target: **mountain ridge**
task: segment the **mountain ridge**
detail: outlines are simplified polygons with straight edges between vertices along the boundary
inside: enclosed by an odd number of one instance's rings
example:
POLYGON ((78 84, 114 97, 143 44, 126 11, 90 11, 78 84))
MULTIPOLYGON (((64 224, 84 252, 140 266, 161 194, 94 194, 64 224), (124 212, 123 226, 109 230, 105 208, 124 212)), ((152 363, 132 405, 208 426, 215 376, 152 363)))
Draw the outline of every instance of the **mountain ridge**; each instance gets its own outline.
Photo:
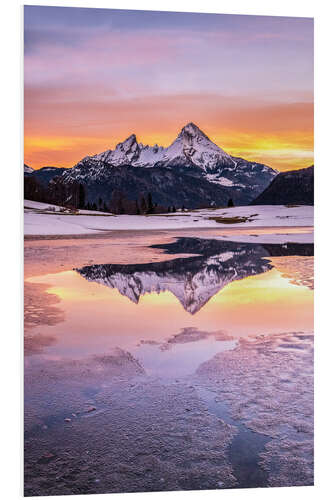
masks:
POLYGON ((156 204, 164 203, 167 197, 170 204, 185 205, 189 208, 195 208, 204 205, 225 205, 231 197, 239 204, 247 204, 262 192, 276 175, 277 171, 263 164, 231 156, 213 142, 194 123, 190 122, 182 128, 175 140, 167 147, 138 144, 136 135, 132 134, 122 142, 118 143, 114 150, 110 149, 98 154, 85 157, 72 167, 62 173, 60 180, 67 185, 76 182, 83 183, 88 194, 89 202, 95 202, 99 198, 110 198, 112 191, 121 189, 129 199, 134 199, 133 184, 138 183, 145 192, 152 192, 156 204), (197 200, 194 191, 185 194, 183 204, 176 191, 186 191, 186 183, 190 185, 196 183, 199 192, 202 185, 201 193, 197 200), (156 185, 155 181, 162 182, 164 174, 166 181, 174 176, 169 189, 161 199, 160 195, 161 187, 156 185), (205 200, 205 195, 202 191, 215 192, 205 200), (120 169, 124 169, 128 178, 127 183, 120 169), (148 169, 155 173, 148 174, 148 169))
MULTIPOLYGON (((35 171, 25 166, 25 177, 35 179, 46 191, 46 198, 50 195, 50 201, 55 202, 59 192, 63 193, 63 202, 76 206, 78 196, 70 193, 78 191, 78 185, 84 193, 84 204, 90 206, 109 205, 115 197, 122 198, 127 206, 135 207, 143 196, 149 196, 157 210, 183 207, 191 209, 214 206, 226 206, 231 198, 236 205, 251 205, 278 178, 290 175, 279 172, 266 165, 232 156, 217 145, 193 122, 189 122, 181 130, 168 147, 156 145, 152 146, 139 143, 134 133, 127 137, 123 142, 119 142, 114 149, 108 149, 100 153, 84 157, 71 168, 44 167, 35 171)), ((289 199, 290 203, 297 202, 297 195, 295 199, 289 199)))
POLYGON ((110 149, 98 154, 91 156, 90 158, 103 161, 113 166, 131 165, 137 167, 170 166, 174 163, 187 163, 204 168, 216 166, 217 161, 227 160, 232 162, 232 157, 209 139, 194 123, 190 122, 182 128, 175 140, 167 147, 160 146, 156 144, 153 146, 138 143, 136 135, 132 134, 122 142, 118 143, 114 150, 110 149), (209 149, 210 154, 202 156, 209 149))

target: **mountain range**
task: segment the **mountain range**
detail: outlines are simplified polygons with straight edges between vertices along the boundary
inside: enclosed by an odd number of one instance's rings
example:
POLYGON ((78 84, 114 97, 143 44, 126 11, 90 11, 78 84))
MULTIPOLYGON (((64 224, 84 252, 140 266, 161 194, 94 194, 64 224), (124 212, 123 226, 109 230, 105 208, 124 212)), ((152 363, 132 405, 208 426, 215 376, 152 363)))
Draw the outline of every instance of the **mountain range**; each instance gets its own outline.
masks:
POLYGON ((263 164, 231 156, 214 143, 194 123, 188 123, 168 147, 144 145, 138 142, 136 137, 133 133, 125 141, 118 143, 114 150, 110 149, 98 154, 84 158, 71 168, 65 169, 46 167, 30 172, 25 168, 25 175, 33 177, 44 185, 54 182, 70 185, 76 182, 84 186, 87 203, 97 203, 100 198, 108 202, 115 190, 121 191, 129 200, 136 200, 141 193, 151 193, 154 202, 166 206, 171 205, 195 208, 202 206, 225 206, 230 198, 237 204, 246 205, 257 197, 270 183, 279 172, 263 164))

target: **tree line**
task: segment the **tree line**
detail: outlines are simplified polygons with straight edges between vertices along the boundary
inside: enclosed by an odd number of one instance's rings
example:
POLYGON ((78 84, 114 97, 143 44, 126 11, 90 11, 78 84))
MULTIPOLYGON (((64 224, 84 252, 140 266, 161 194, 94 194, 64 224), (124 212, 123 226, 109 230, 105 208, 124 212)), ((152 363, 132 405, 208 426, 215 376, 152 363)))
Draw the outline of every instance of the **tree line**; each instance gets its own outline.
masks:
MULTIPOLYGON (((86 187, 82 183, 75 181, 69 183, 65 183, 58 177, 53 178, 45 188, 34 176, 24 176, 24 195, 25 199, 54 204, 73 209, 86 209, 113 213, 119 215, 123 214, 136 215, 147 215, 151 214, 176 212, 176 208, 174 204, 166 206, 155 203, 151 193, 140 193, 134 200, 129 198, 120 190, 113 190, 109 199, 104 199, 100 197, 95 201, 89 201, 89 194, 86 187)), ((229 208, 234 206, 233 200, 230 198, 227 205, 229 208)), ((186 210, 185 204, 178 208, 186 210)))
POLYGON ((140 193, 135 200, 130 199, 120 190, 113 190, 109 199, 104 199, 100 197, 95 201, 89 201, 87 189, 82 183, 75 181, 71 183, 64 183, 58 177, 54 178, 48 183, 47 187, 43 186, 34 176, 24 176, 24 198, 29 200, 59 205, 67 208, 76 209, 83 209, 107 212, 117 214, 144 215, 156 213, 160 213, 175 212, 177 208, 173 205, 167 206, 163 206, 154 202, 151 193, 140 193))
POLYGON ((68 184, 61 182, 55 178, 50 181, 46 187, 42 184, 33 176, 24 176, 24 198, 35 201, 47 203, 52 203, 66 207, 73 208, 85 208, 85 203, 86 195, 84 185, 78 182, 75 182, 68 184))

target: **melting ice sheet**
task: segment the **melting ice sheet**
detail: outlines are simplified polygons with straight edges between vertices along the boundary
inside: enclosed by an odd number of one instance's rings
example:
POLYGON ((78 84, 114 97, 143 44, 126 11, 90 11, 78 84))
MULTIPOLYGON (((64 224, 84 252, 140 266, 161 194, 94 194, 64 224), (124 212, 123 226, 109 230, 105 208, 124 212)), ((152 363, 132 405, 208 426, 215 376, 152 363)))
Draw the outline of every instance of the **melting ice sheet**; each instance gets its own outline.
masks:
POLYGON ((312 397, 313 293, 313 246, 292 244, 280 245, 249 244, 182 238, 163 249, 176 256, 173 260, 135 265, 104 264, 87 266, 54 274, 42 274, 26 280, 25 301, 25 487, 27 495, 199 489, 265 486, 307 485, 313 483, 313 401, 312 397), (179 253, 193 256, 179 259, 179 253))

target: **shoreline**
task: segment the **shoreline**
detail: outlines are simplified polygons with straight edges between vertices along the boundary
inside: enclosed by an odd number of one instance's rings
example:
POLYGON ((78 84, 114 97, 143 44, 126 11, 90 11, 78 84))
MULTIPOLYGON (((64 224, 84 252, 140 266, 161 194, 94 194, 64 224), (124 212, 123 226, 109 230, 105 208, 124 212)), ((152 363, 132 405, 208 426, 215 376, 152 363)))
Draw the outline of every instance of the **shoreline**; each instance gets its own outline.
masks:
POLYGON ((48 235, 42 234, 24 234, 24 241, 55 240, 92 239, 106 239, 119 236, 124 237, 132 237, 146 235, 162 235, 170 232, 175 233, 179 232, 194 233, 202 232, 207 233, 211 232, 216 236, 222 236, 222 235, 247 233, 250 234, 280 234, 282 230, 284 234, 291 234, 307 232, 313 232, 313 226, 306 225, 302 226, 248 226, 239 228, 235 227, 230 228, 208 227, 189 228, 153 229, 149 228, 145 229, 122 229, 106 230, 102 229, 95 233, 75 234, 52 234, 48 235), (267 233, 266 230, 271 230, 271 232, 267 233))

